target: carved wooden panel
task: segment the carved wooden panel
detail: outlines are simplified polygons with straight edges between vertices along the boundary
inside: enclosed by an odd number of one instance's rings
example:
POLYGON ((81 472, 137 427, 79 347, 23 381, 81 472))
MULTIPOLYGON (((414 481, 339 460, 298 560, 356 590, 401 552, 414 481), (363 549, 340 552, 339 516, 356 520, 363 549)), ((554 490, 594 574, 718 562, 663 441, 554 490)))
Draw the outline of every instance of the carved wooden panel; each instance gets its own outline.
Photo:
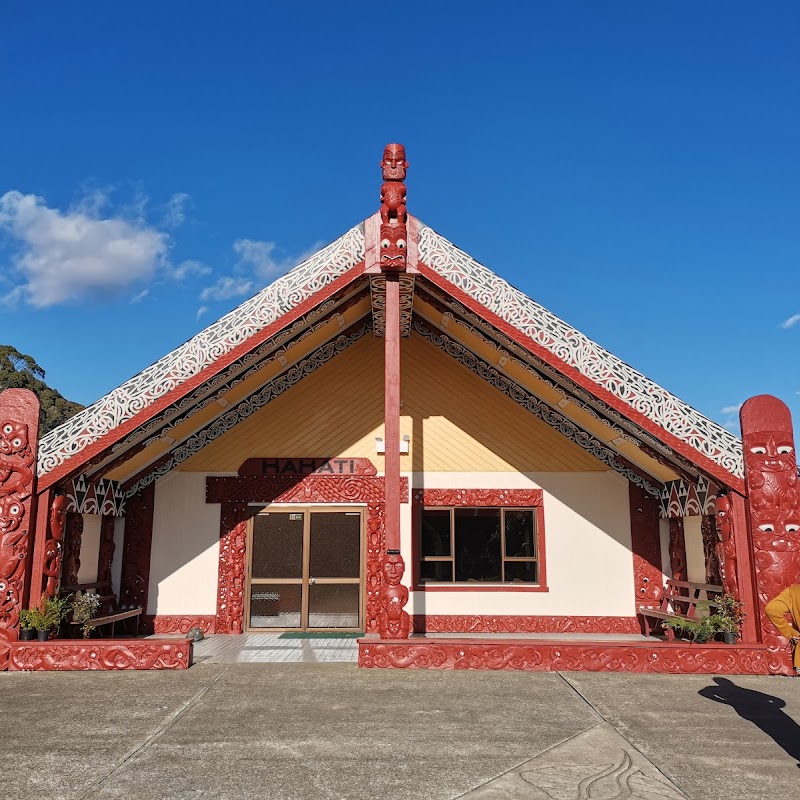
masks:
POLYGON ((705 579, 706 583, 718 585, 722 585, 722 577, 718 549, 718 541, 715 516, 703 516, 701 523, 701 530, 705 560, 706 570, 705 579))
POLYGON ((215 629, 216 633, 242 633, 244 612, 244 588, 246 569, 246 550, 248 507, 245 503, 233 502, 222 504, 220 530, 217 611, 215 629))
POLYGON ((741 418, 747 499, 762 639, 774 652, 785 649, 786 641, 769 621, 764 612, 764 605, 786 587, 800 581, 800 482, 797 475, 797 461, 791 416, 787 405, 766 394, 749 399, 741 408, 741 418))
POLYGON ((16 642, 12 647, 9 670, 60 671, 87 670, 138 670, 187 669, 191 664, 191 641, 175 638, 166 640, 141 639, 103 640, 54 640, 47 642, 16 642))
POLYGON ((66 535, 62 569, 63 579, 62 583, 68 586, 77 584, 80 567, 80 557, 84 522, 82 513, 70 512, 66 516, 66 535))
POLYGON ((642 631, 636 617, 535 616, 447 615, 413 615, 412 620, 414 630, 419 632, 436 633, 494 633, 498 634, 511 633, 612 633, 637 634, 642 631))
POLYGON ((140 607, 146 612, 148 595, 153 523, 155 485, 151 484, 129 499, 127 508, 123 552, 120 597, 120 606, 124 608, 140 607))
POLYGON ((789 658, 777 658, 764 646, 704 645, 594 642, 585 644, 573 642, 525 642, 499 639, 492 642, 478 642, 466 639, 426 640, 415 639, 392 642, 361 639, 359 643, 359 667, 371 668, 440 669, 475 669, 541 671, 627 672, 683 674, 792 674, 789 658))
POLYGON ((45 545, 43 572, 43 580, 44 584, 41 588, 52 598, 56 595, 60 578, 67 519, 66 509, 68 500, 63 494, 53 498, 48 519, 48 535, 45 545))
POLYGON ((212 634, 217 632, 215 628, 216 620, 216 615, 158 615, 153 618, 152 625, 156 634, 173 634, 177 633, 186 634, 193 628, 198 628, 205 634, 212 634))
POLYGON ((39 402, 34 393, 23 389, 9 389, 0 393, 0 670, 6 668, 10 644, 18 638, 19 611, 25 598, 31 535, 34 525, 31 513, 31 502, 35 489, 35 467, 38 437, 39 402))
POLYGON ((669 552, 673 580, 683 581, 687 580, 687 571, 685 541, 684 526, 682 518, 669 518, 669 552))
POLYGON ((111 569, 115 548, 114 537, 115 521, 115 517, 111 516, 103 516, 101 522, 100 542, 99 546, 97 576, 97 582, 111 582, 111 569))
POLYGON ((716 524, 718 540, 718 558, 721 566, 722 584, 726 592, 740 599, 740 592, 737 575, 737 558, 736 541, 734 533, 734 517, 729 496, 721 496, 716 498, 715 504, 716 508, 716 524))
POLYGON ((413 491, 413 501, 415 505, 435 506, 516 507, 532 507, 541 506, 543 501, 543 490, 539 489, 427 489, 413 491))
POLYGON ((635 484, 629 482, 629 493, 631 528, 631 542, 633 562, 635 601, 635 608, 645 607, 654 608, 659 606, 663 593, 663 583, 659 519, 659 500, 635 484))

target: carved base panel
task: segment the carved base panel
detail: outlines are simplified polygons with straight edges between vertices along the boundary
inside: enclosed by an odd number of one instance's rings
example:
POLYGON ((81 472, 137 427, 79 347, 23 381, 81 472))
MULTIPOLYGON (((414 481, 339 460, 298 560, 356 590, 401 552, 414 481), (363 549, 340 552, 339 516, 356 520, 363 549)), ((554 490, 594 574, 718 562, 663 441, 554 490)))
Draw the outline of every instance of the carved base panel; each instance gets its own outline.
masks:
POLYGON ((567 642, 510 640, 430 639, 393 640, 359 639, 359 666, 365 668, 450 669, 480 669, 534 671, 593 671, 686 674, 793 674, 788 651, 777 654, 760 645, 691 644, 687 643, 567 642))
POLYGON ((440 633, 591 633, 614 633, 637 634, 641 632, 641 627, 636 617, 592 617, 570 616, 482 616, 476 615, 466 616, 444 615, 412 615, 413 630, 417 632, 440 633))
POLYGON ((57 640, 45 642, 16 642, 12 644, 8 668, 12 671, 68 671, 91 670, 151 670, 186 669, 191 666, 192 652, 191 641, 184 639, 175 638, 160 640, 155 639, 57 640))
POLYGON ((215 625, 216 619, 215 615, 157 615, 153 618, 152 625, 156 634, 171 634, 178 633, 185 634, 193 628, 198 628, 205 634, 213 634, 215 631, 215 625))

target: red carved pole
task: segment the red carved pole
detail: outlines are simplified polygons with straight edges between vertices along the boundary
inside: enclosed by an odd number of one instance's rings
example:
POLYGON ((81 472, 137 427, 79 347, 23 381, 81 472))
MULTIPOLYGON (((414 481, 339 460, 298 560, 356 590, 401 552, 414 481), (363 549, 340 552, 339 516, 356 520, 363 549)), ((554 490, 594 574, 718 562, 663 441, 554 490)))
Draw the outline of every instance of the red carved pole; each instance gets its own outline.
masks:
POLYGON ((0 669, 6 669, 9 657, 10 643, 18 639, 19 613, 26 594, 30 543, 33 531, 32 501, 35 490, 35 475, 38 432, 39 402, 34 393, 24 389, 10 389, 0 393, 0 669))
POLYGON ((726 495, 721 495, 715 499, 716 517, 716 524, 718 540, 717 550, 722 574, 722 582, 725 592, 739 598, 740 594, 737 579, 737 563, 736 542, 733 527, 733 520, 731 499, 726 495))
POLYGON ((787 644, 764 614, 764 605, 789 585, 800 582, 800 489, 791 415, 787 406, 777 398, 767 395, 750 398, 742 407, 740 414, 743 443, 751 551, 753 555, 761 637, 779 659, 787 644))
POLYGON ((76 512, 68 512, 66 516, 66 534, 63 558, 63 585, 70 586, 77 584, 80 567, 80 556, 82 543, 83 525, 83 514, 76 512))
POLYGON ((132 608, 141 607, 146 614, 147 608, 153 524, 155 484, 151 483, 130 499, 127 506, 121 577, 120 602, 121 608, 132 608))
POLYGON ((242 633, 244 629, 244 598, 246 567, 246 552, 248 505, 242 502, 224 502, 221 509, 217 605, 217 612, 215 624, 215 633, 242 633))
POLYGON ((43 588, 51 598, 57 593, 61 570, 64 537, 66 522, 66 513, 67 499, 65 495, 59 495, 53 499, 48 520, 48 535, 44 551, 44 563, 42 569, 42 576, 44 580, 43 588))
POLYGON ((404 180, 407 166, 403 145, 391 144, 386 147, 382 164, 384 181, 381 192, 380 265, 386 276, 385 375, 385 405, 384 409, 385 467, 386 557, 384 564, 378 629, 381 638, 408 638, 411 620, 404 608, 408 600, 408 591, 401 583, 405 567, 400 551, 400 290, 398 272, 404 272, 407 264, 406 252, 407 236, 404 180))
POLYGON ((758 602, 756 590, 755 570, 748 526, 747 511, 745 498, 737 493, 731 492, 728 496, 730 500, 730 510, 736 554, 736 580, 739 591, 739 599, 744 603, 745 618, 742 629, 742 642, 747 643, 756 643, 761 641, 761 627, 758 621, 758 602))

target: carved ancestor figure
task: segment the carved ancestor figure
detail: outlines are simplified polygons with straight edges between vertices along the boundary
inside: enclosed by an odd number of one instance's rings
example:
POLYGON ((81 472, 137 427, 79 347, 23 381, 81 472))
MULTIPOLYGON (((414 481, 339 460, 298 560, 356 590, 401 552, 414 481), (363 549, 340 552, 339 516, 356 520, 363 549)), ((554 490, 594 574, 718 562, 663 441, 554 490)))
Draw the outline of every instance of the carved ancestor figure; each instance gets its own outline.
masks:
POLYGON ((734 536, 731 502, 728 496, 722 495, 715 499, 717 533, 719 540, 720 559, 722 575, 722 584, 726 592, 738 598, 739 594, 737 580, 737 567, 736 546, 734 536))
POLYGON ((408 637, 410 629, 410 619, 408 614, 404 609, 409 597, 408 589, 401 583, 405 568, 402 556, 397 552, 389 551, 383 565, 384 585, 382 595, 382 608, 379 620, 379 630, 381 638, 394 639, 404 639, 408 637))
POLYGON ((64 534, 66 522, 66 515, 67 499, 65 495, 59 495, 54 498, 51 506, 49 520, 49 535, 45 547, 44 575, 46 580, 45 592, 51 597, 55 597, 60 573, 64 534))
POLYGON ((685 541, 683 521, 681 517, 673 517, 669 519, 669 551, 671 566, 672 576, 674 580, 685 581, 687 575, 686 558, 685 541))
POLYGON ((380 225, 380 264, 382 269, 388 271, 405 271, 407 261, 406 251, 407 247, 407 235, 405 226, 380 225))
POLYGON ((788 586, 797 582, 800 571, 800 498, 798 490, 797 463, 790 411, 783 402, 767 394, 749 399, 741 408, 741 420, 747 496, 763 641, 774 650, 780 649, 786 644, 776 633, 765 612, 765 604, 788 586))
POLYGON ((701 530, 704 552, 706 568, 706 583, 717 585, 722 585, 721 570, 721 566, 719 556, 715 520, 715 516, 703 516, 701 522, 701 530))
POLYGON ((408 165, 405 159, 405 148, 399 144, 393 143, 386 146, 381 164, 384 181, 381 189, 380 266, 382 270, 392 272, 405 271, 407 263, 407 230, 406 189, 404 181, 408 165))
POLYGON ((15 493, 23 500, 29 495, 32 476, 31 466, 33 462, 33 453, 29 442, 28 425, 10 420, 0 421, 0 496, 15 493))

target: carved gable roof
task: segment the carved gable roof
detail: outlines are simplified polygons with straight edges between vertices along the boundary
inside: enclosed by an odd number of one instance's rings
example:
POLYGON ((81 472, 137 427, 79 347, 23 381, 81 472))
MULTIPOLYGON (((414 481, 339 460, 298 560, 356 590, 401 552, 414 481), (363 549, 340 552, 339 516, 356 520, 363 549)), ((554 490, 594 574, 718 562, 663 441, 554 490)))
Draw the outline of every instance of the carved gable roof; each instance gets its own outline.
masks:
MULTIPOLYGON (((564 322, 431 229, 419 223, 419 265, 422 276, 431 280, 468 310, 481 325, 498 330, 536 357, 542 358, 608 406, 669 446, 682 445, 685 454, 699 456, 734 484, 741 481, 743 473, 742 452, 740 440, 564 322)), ((208 379, 217 364, 221 370, 233 356, 272 326, 279 333, 281 321, 299 308, 311 309, 323 302, 333 283, 363 262, 365 255, 364 223, 355 227, 209 327, 41 439, 39 450, 39 476, 75 469, 111 436, 147 420, 147 413, 188 387, 208 379)))

